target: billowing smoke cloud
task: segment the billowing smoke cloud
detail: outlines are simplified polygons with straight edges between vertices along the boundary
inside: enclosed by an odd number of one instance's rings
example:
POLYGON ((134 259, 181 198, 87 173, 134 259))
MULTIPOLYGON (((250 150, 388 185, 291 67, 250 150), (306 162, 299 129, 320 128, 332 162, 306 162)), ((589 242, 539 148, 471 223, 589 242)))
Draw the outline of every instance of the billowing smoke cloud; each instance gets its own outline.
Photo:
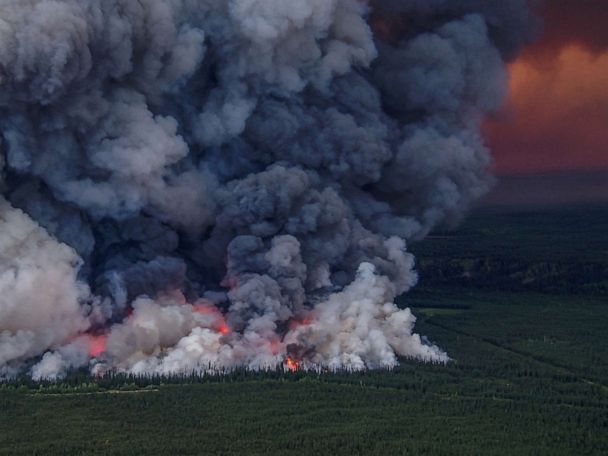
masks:
POLYGON ((288 366, 359 369, 394 366, 400 356, 445 362, 447 355, 412 332, 415 319, 409 310, 398 310, 393 299, 417 283, 413 257, 406 250, 406 242, 424 237, 435 225, 457 223, 470 204, 492 185, 487 170, 490 160, 479 131, 482 116, 500 106, 506 91, 505 63, 528 38, 532 18, 524 0, 389 0, 385 2, 352 0, 6 0, 0 2, 0 124, 4 201, 0 206, 0 369, 3 376, 27 369, 35 379, 62 376, 71 368, 89 365, 95 374, 110 369, 141 374, 203 371, 241 366, 263 368, 286 362, 288 366))
POLYGON ((13 208, 5 201, 0 201, 0 325, 0 374, 12 371, 11 361, 39 355, 41 347, 46 348, 57 345, 89 328, 90 324, 85 317, 86 309, 84 305, 89 294, 88 286, 77 281, 77 271, 81 261, 73 249, 56 241, 19 210, 13 208))

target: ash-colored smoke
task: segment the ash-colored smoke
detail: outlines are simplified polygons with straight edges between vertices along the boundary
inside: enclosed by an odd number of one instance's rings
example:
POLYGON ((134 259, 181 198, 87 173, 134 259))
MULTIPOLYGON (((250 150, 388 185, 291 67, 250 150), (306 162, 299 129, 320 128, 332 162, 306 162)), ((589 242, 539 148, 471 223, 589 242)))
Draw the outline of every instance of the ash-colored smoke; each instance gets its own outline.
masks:
POLYGON ((505 63, 529 37, 533 20, 525 0, 392 0, 382 1, 341 0, 0 0, 0 154, 4 163, 0 215, 0 376, 27 371, 36 379, 63 376, 70 368, 89 366, 95 374, 110 369, 144 374, 269 367, 288 360, 303 367, 360 369, 395 366, 399 356, 444 362, 448 356, 413 333, 415 317, 394 305, 394 298, 417 283, 413 257, 406 250, 406 241, 420 239, 436 225, 457 223, 470 204, 490 187, 489 156, 479 132, 483 115, 501 106, 506 89, 505 63))

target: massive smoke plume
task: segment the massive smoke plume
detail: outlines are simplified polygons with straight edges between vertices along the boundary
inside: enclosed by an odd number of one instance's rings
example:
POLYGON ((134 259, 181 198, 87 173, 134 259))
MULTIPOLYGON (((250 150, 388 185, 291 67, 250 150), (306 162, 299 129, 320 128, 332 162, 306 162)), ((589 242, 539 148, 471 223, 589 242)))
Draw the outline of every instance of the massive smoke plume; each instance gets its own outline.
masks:
POLYGON ((524 0, 175 0, 0 0, 0 121, 3 199, 0 204, 0 376, 27 371, 35 378, 52 378, 88 364, 93 372, 173 373, 237 367, 263 368, 285 363, 292 366, 357 369, 395 366, 399 356, 444 362, 448 355, 413 332, 415 317, 392 302, 417 282, 413 256, 406 251, 406 241, 420 239, 439 223, 454 224, 491 183, 487 171, 490 160, 479 131, 483 114, 500 107, 506 91, 505 63, 529 37, 533 19, 524 0))

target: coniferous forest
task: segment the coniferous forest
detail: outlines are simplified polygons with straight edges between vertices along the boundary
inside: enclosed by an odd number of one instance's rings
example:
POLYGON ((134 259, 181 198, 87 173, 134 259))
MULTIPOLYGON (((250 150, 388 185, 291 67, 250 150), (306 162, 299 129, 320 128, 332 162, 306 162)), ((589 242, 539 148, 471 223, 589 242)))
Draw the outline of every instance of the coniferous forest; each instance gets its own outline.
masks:
POLYGON ((394 370, 358 372, 290 372, 280 366, 270 372, 235 371, 213 376, 137 377, 114 375, 91 379, 85 371, 73 372, 64 381, 36 383, 25 377, 0 383, 0 454, 82 454, 217 455, 310 454, 358 455, 443 454, 542 454, 551 455, 608 454, 608 305, 606 294, 608 255, 608 213, 601 209, 578 209, 531 214, 477 213, 456 232, 437 233, 423 243, 411 246, 420 261, 421 283, 415 291, 402 297, 401 305, 411 307, 418 318, 416 330, 447 351, 453 360, 447 364, 426 364, 405 359, 394 370))

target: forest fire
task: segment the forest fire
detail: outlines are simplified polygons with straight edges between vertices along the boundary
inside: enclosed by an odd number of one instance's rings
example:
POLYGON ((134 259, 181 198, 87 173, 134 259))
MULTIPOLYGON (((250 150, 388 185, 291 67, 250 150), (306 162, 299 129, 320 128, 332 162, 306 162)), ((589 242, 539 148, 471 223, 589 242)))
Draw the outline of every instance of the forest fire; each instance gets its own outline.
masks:
POLYGON ((98 357, 106 351, 107 341, 108 336, 104 334, 100 335, 88 335, 89 349, 89 355, 93 358, 98 357))
POLYGON ((73 369, 102 367, 134 375, 177 374, 244 367, 257 370, 283 362, 291 371, 313 366, 352 369, 395 367, 401 357, 447 363, 447 353, 414 332, 415 316, 394 301, 419 281, 408 242, 422 239, 437 226, 456 223, 491 185, 489 153, 479 129, 479 120, 499 108, 507 89, 507 63, 527 40, 530 12, 521 0, 464 1, 350 0, 145 1, 113 0, 108 8, 103 0, 0 2, 2 25, 0 44, 0 139, 1 191, 0 203, 0 374, 36 370, 38 378, 60 378, 73 369))
POLYGON ((289 356, 288 356, 285 362, 285 366, 292 372, 294 372, 300 369, 300 362, 289 356))
POLYGON ((204 300, 200 300, 200 301, 192 305, 194 312, 203 315, 209 315, 213 317, 216 321, 214 329, 224 335, 231 333, 231 329, 226 322, 224 316, 218 308, 214 306, 211 302, 204 300))

